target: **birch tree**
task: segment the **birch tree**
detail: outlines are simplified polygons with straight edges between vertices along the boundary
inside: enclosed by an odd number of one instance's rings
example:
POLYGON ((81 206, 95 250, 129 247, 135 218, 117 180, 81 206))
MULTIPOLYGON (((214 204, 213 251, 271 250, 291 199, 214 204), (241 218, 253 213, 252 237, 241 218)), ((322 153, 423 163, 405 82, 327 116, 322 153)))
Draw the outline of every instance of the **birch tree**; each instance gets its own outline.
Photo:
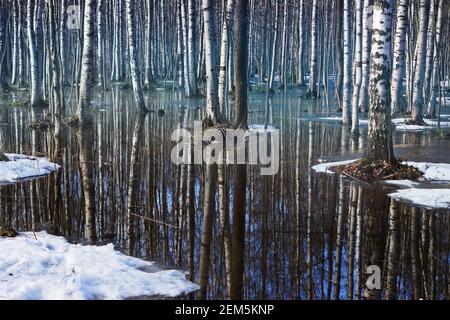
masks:
POLYGON ((403 80, 403 76, 405 65, 405 49, 406 35, 408 28, 408 14, 409 0, 397 0, 397 16, 396 29, 394 37, 393 64, 392 70, 391 91, 392 102, 391 103, 391 110, 392 114, 397 114, 404 111, 406 102, 402 94, 403 80))
POLYGON ((218 74, 217 51, 217 43, 214 16, 214 1, 210 0, 202 0, 202 5, 204 24, 204 43, 205 57, 206 79, 206 118, 205 120, 211 124, 214 124, 220 121, 218 90, 218 74))
POLYGON ((355 0, 355 52, 353 70, 353 77, 354 81, 353 85, 352 106, 352 134, 356 136, 359 135, 359 102, 360 90, 362 82, 362 12, 363 7, 362 4, 363 0, 355 0))
POLYGON ((312 97, 317 97, 318 95, 317 85, 318 81, 318 32, 317 28, 318 28, 318 0, 313 0, 312 8, 311 33, 311 46, 310 63, 309 82, 308 87, 307 96, 312 97))
POLYGON ((344 0, 343 28, 343 78, 342 115, 342 119, 343 125, 350 125, 351 96, 351 28, 351 23, 350 0, 344 0))
POLYGON ((392 16, 393 12, 393 0, 375 0, 373 8, 372 42, 370 72, 369 103, 369 120, 368 137, 366 153, 366 158, 373 160, 383 160, 392 163, 396 161, 394 155, 393 149, 391 116, 390 105, 391 101, 390 94, 391 47, 392 16))
POLYGON ((91 100, 94 68, 93 69, 94 61, 95 35, 96 27, 95 29, 96 5, 97 0, 86 0, 84 6, 83 40, 83 45, 81 71, 79 95, 79 99, 77 107, 77 114, 79 121, 82 126, 89 124, 92 120, 92 115, 90 111, 90 104, 91 100))
POLYGON ((438 9, 436 25, 436 32, 434 45, 433 58, 433 68, 432 72, 430 89, 431 91, 426 113, 429 118, 434 117, 436 112, 436 101, 438 97, 439 83, 439 72, 440 60, 442 48, 442 26, 443 22, 444 0, 439 0, 438 5, 438 9))
POLYGON ((429 10, 430 0, 420 0, 419 13, 419 28, 416 45, 415 56, 414 81, 413 82, 413 96, 411 110, 411 123, 423 124, 424 101, 423 90, 423 86, 425 74, 426 46, 429 10))
POLYGON ((128 33, 128 38, 129 60, 131 77, 134 96, 134 99, 137 107, 140 112, 147 112, 147 110, 142 92, 141 77, 141 72, 139 60, 137 37, 135 11, 135 0, 126 0, 127 29, 128 33))
POLYGON ((226 90, 227 70, 229 50, 229 41, 231 32, 230 31, 232 24, 233 12, 235 0, 227 0, 226 4, 226 8, 225 17, 223 20, 222 37, 220 51, 219 83, 218 95, 219 97, 219 108, 223 114, 225 106, 226 98, 226 90))
POLYGON ((42 0, 29 0, 27 6, 27 31, 29 54, 31 89, 30 94, 32 107, 41 107, 45 105, 43 93, 42 80, 42 62, 41 57, 43 50, 42 35, 43 37, 42 22, 42 10, 41 8, 42 0))
POLYGON ((368 93, 369 75, 371 43, 371 37, 370 30, 371 26, 370 23, 372 20, 372 6, 373 0, 364 0, 363 10, 362 29, 362 54, 361 58, 362 68, 362 76, 360 92, 359 99, 359 108, 361 112, 367 112, 368 106, 368 93))
POLYGON ((304 19, 304 1, 300 0, 298 6, 299 4, 299 21, 298 42, 298 68, 297 85, 299 86, 303 86, 305 85, 303 60, 304 60, 304 25, 303 27, 304 19))

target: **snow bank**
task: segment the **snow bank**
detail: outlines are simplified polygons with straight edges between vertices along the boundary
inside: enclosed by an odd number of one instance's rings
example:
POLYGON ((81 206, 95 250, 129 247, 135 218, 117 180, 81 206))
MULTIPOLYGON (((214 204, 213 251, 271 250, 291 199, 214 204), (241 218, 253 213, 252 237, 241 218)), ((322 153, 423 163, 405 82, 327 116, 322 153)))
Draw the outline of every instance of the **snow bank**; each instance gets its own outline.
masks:
POLYGON ((412 204, 417 205, 430 209, 450 209, 450 189, 430 189, 410 188, 408 189, 404 189, 398 190, 394 193, 390 193, 389 196, 399 201, 403 202, 407 202, 412 204))
POLYGON ((46 158, 36 157, 24 155, 16 154, 4 154, 10 161, 0 161, 0 183, 12 183, 20 179, 46 175, 60 168, 60 166, 56 164, 51 162, 46 158))
POLYGON ((45 232, 36 233, 37 241, 32 232, 21 233, 17 238, 0 238, 0 299, 77 299, 122 299, 131 297, 159 295, 173 297, 197 290, 198 286, 186 280, 183 272, 175 270, 159 270, 150 273, 142 270, 156 269, 153 263, 128 256, 114 250, 113 245, 97 246, 85 246, 68 243, 64 238, 50 235, 45 232))
MULTIPOLYGON (((410 119, 404 118, 396 118, 391 121, 395 124, 396 130, 405 131, 419 131, 433 129, 437 128, 438 122, 437 120, 433 119, 424 119, 424 121, 426 125, 420 125, 406 124, 406 122, 410 119)), ((442 121, 441 119, 440 123, 440 127, 443 128, 450 128, 450 122, 448 121, 442 121)))
POLYGON ((442 163, 417 162, 407 161, 409 162, 401 162, 404 164, 418 168, 422 172, 425 174, 421 177, 427 180, 433 180, 447 182, 445 181, 450 181, 450 164, 442 163))

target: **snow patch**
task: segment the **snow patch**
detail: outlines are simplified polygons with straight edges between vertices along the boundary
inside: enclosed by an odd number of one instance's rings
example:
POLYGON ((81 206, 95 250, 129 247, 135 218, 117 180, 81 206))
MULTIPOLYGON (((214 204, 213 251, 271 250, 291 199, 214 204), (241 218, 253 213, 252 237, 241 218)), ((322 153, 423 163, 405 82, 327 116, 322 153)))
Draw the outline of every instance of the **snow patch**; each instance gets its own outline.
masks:
POLYGON ((10 161, 0 161, 0 183, 12 183, 18 180, 33 177, 41 176, 49 174, 54 171, 58 170, 60 166, 54 163, 50 162, 47 158, 30 156, 18 154, 4 154, 10 161))
POLYGON ((43 231, 36 234, 36 239, 31 232, 20 233, 17 238, 0 238, 0 299, 22 299, 47 300, 72 299, 76 300, 93 299, 123 299, 131 297, 159 295, 173 297, 198 290, 198 286, 186 280, 184 272, 176 270, 160 270, 151 262, 125 255, 115 250, 112 244, 101 246, 83 246, 79 244, 70 244, 62 237, 52 236, 43 231), (153 268, 159 270, 151 273, 142 270, 153 268))
POLYGON ((405 162, 401 162, 404 164, 415 167, 425 174, 421 177, 427 180, 434 180, 446 182, 446 181, 450 181, 450 164, 442 163, 415 162, 409 161, 405 162))
POLYGON ((407 189, 402 189, 388 195, 392 198, 402 202, 407 202, 416 205, 424 207, 428 209, 450 209, 450 189, 430 189, 411 188, 407 189))

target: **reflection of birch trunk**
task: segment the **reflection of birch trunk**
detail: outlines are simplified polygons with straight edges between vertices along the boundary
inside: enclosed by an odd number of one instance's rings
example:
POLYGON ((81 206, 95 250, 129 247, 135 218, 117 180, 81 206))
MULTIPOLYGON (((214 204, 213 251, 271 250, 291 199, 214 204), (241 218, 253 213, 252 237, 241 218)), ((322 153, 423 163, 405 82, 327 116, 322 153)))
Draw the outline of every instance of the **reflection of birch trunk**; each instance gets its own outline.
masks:
POLYGON ((127 203, 127 248, 130 255, 134 254, 135 230, 134 223, 136 219, 135 215, 139 215, 138 199, 139 191, 139 166, 140 168, 139 160, 141 147, 143 138, 144 126, 146 115, 145 113, 139 113, 135 122, 135 125, 133 133, 131 149, 130 164, 128 180, 127 203))
POLYGON ((313 190, 312 169, 310 169, 312 165, 314 141, 313 122, 309 122, 309 130, 308 161, 308 203, 307 226, 307 257, 306 261, 308 270, 308 283, 307 287, 308 293, 308 297, 310 300, 313 299, 313 294, 314 290, 313 285, 313 267, 312 244, 312 227, 313 203, 312 199, 313 195, 313 190))
POLYGON ((347 299, 352 300, 354 295, 354 266, 355 244, 355 225, 357 218, 358 192, 358 188, 355 183, 351 182, 350 200, 350 214, 348 218, 349 223, 348 232, 348 244, 347 249, 348 253, 347 268, 347 299))
POLYGON ((95 195, 94 174, 94 159, 92 135, 93 130, 92 126, 84 126, 79 128, 77 133, 78 137, 78 142, 80 150, 79 155, 81 177, 84 202, 85 222, 85 237, 89 243, 94 243, 96 240, 96 223, 95 219, 96 213, 95 195))
POLYGON ((200 287, 199 294, 199 299, 206 299, 207 293, 210 264, 210 257, 213 225, 215 210, 215 193, 217 178, 217 165, 213 164, 211 165, 207 165, 205 171, 205 186, 203 204, 203 218, 201 236, 201 245, 199 265, 199 283, 200 287))
MULTIPOLYGON (((244 262, 246 213, 247 168, 246 164, 236 164, 234 168, 233 217, 231 255, 231 269, 230 298, 234 300, 238 299, 242 299, 243 289, 244 262)), ((248 75, 248 51, 249 21, 248 17, 249 11, 249 7, 248 0, 237 0, 234 24, 234 37, 235 45, 234 49, 235 57, 235 84, 236 96, 233 128, 247 129, 247 95, 248 85, 247 81, 248 75)))
POLYGON ((338 217, 337 225, 336 244, 336 252, 335 267, 334 290, 334 299, 337 300, 340 298, 341 272, 342 252, 343 239, 344 233, 343 227, 344 215, 344 204, 345 194, 344 183, 344 179, 341 175, 339 178, 339 194, 338 217))
POLYGON ((389 245, 388 260, 386 282, 387 280, 385 296, 385 299, 390 300, 396 299, 397 295, 397 284, 398 268, 400 256, 400 249, 399 245, 400 239, 400 219, 399 204, 395 200, 391 200, 390 208, 389 227, 389 231, 388 235, 389 239, 389 245))
POLYGON ((362 284, 361 286, 362 278, 362 256, 363 234, 363 192, 361 187, 358 187, 358 198, 357 202, 356 223, 356 228, 355 251, 356 276, 356 297, 359 301, 361 298, 361 292, 362 284))
POLYGON ((411 229, 410 233, 411 245, 411 269, 413 285, 413 299, 418 299, 423 298, 422 293, 422 281, 421 272, 422 268, 420 258, 420 221, 420 214, 419 209, 413 207, 411 210, 411 229))
POLYGON ((227 172, 227 168, 226 164, 219 164, 218 167, 218 180, 219 200, 219 204, 220 220, 222 232, 222 236, 224 248, 225 268, 227 284, 226 287, 227 287, 228 295, 230 295, 231 275, 231 259, 230 255, 231 251, 230 238, 229 213, 228 209, 229 207, 228 200, 228 186, 227 181, 228 177, 227 172))

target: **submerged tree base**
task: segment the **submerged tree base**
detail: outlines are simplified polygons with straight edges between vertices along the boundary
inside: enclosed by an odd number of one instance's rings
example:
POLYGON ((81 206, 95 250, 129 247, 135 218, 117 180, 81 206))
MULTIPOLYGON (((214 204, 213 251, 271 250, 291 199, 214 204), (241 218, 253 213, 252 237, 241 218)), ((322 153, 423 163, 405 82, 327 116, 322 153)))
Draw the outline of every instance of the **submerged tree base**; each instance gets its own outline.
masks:
POLYGON ((392 164, 386 161, 374 161, 366 159, 362 159, 349 164, 334 167, 330 169, 338 174, 348 176, 364 182, 370 183, 382 180, 410 180, 414 181, 417 180, 424 174, 419 169, 412 166, 405 165, 398 161, 392 164))

